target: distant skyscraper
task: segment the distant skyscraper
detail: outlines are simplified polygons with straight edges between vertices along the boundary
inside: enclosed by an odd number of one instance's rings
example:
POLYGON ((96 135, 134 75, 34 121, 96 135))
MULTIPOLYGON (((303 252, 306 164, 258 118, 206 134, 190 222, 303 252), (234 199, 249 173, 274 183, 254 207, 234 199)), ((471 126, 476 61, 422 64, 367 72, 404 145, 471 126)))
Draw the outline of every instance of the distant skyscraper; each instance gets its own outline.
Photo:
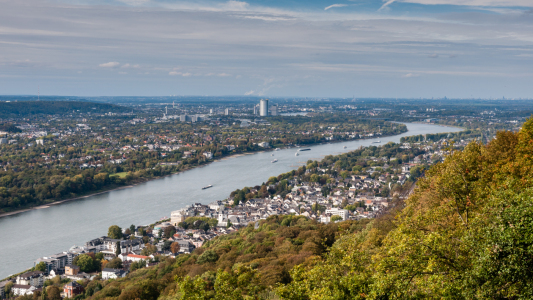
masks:
POLYGON ((212 114, 213 114, 213 109, 210 109, 209 113, 212 114))
POLYGON ((268 99, 261 99, 260 102, 260 116, 268 116, 268 99))
POLYGON ((253 112, 254 115, 257 115, 257 110, 258 106, 256 105, 254 105, 253 112))
POLYGON ((273 105, 271 108, 271 115, 273 116, 277 116, 278 114, 278 107, 277 105, 273 105))
POLYGON ((229 108, 226 108, 225 111, 225 115, 229 115, 229 108))

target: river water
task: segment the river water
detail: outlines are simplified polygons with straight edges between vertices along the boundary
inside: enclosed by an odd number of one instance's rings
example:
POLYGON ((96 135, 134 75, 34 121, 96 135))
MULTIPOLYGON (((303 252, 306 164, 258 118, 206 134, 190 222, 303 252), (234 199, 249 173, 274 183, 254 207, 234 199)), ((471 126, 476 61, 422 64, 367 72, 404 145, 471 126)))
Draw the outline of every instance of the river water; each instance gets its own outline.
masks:
POLYGON ((83 245, 86 241, 107 234, 108 226, 116 224, 123 228, 132 224, 139 225, 146 225, 170 215, 171 211, 176 210, 193 203, 207 204, 215 200, 225 199, 233 190, 247 186, 255 186, 267 181, 270 176, 276 176, 296 168, 310 159, 318 160, 327 155, 333 155, 351 151, 363 146, 380 145, 390 142, 399 142, 401 137, 430 133, 456 132, 462 129, 428 124, 407 123, 408 132, 395 136, 311 146, 311 151, 299 152, 299 156, 295 156, 297 148, 251 154, 228 158, 182 173, 147 182, 127 189, 118 190, 38 210, 34 210, 11 216, 0 218, 0 280, 11 274, 20 272, 32 266, 37 258, 62 252, 74 245, 83 245), (201 188, 210 184, 214 187, 202 191, 201 188), (277 158, 277 163, 270 162, 277 158), (380 144, 372 143, 379 140, 380 144))

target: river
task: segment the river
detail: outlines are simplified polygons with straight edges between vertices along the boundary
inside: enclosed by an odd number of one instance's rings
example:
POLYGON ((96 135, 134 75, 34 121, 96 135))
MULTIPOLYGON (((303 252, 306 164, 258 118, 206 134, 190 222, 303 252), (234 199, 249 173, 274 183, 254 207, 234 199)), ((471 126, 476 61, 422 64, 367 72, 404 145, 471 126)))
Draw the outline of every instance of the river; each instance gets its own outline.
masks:
POLYGON ((139 225, 148 225, 166 216, 170 217, 170 212, 194 203, 207 204, 215 200, 225 199, 233 190, 247 186, 254 186, 266 182, 268 178, 295 169, 310 159, 318 160, 327 155, 333 155, 351 151, 363 146, 382 145, 391 142, 399 142, 401 137, 430 133, 455 132, 462 130, 457 128, 426 124, 407 123, 408 132, 395 136, 311 146, 311 151, 299 152, 299 156, 295 156, 296 148, 229 157, 189 171, 140 184, 128 189, 117 190, 75 201, 69 202, 43 209, 33 210, 15 215, 0 218, 0 279, 32 267, 37 258, 62 252, 74 245, 83 245, 86 241, 107 234, 108 226, 116 224, 123 228, 132 224, 139 225), (210 184, 214 187, 204 190, 200 188, 210 184), (278 159, 278 163, 270 163, 274 159, 278 159), (373 142, 381 140, 379 144, 373 142))

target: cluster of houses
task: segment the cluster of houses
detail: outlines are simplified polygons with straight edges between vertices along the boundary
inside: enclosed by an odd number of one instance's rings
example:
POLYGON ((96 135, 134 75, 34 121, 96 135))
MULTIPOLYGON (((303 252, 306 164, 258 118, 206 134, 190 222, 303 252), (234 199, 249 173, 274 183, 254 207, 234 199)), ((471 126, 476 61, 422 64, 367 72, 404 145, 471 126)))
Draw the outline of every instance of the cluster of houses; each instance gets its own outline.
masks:
MULTIPOLYGON (((10 291, 11 295, 18 296, 31 295, 37 292, 42 292, 44 283, 44 281, 57 275, 47 273, 40 271, 30 271, 19 275, 13 280, 0 282, 0 299, 4 299, 7 297, 6 292, 6 287, 10 282, 12 285, 10 291)), ((64 269, 63 276, 73 280, 63 286, 63 290, 61 296, 65 298, 71 298, 83 292, 83 286, 75 281, 77 272, 79 271, 79 267, 70 265, 66 265, 64 269)))
MULTIPOLYGON (((171 212, 171 218, 150 227, 138 227, 135 231, 130 233, 129 239, 114 239, 104 236, 86 242, 84 246, 74 246, 67 251, 37 259, 35 265, 42 262, 46 267, 45 271, 32 271, 17 276, 10 291, 15 295, 25 295, 41 290, 45 280, 58 276, 70 279, 70 283, 63 286, 63 297, 71 297, 83 292, 83 287, 75 281, 90 279, 100 275, 103 280, 127 276, 132 263, 142 261, 148 266, 155 261, 157 256, 174 256, 191 253, 194 249, 202 246, 205 242, 218 236, 227 234, 251 224, 257 227, 260 221, 274 215, 299 215, 325 223, 374 217, 382 212, 389 204, 392 195, 381 197, 371 192, 396 184, 403 184, 410 175, 411 168, 423 163, 430 164, 437 158, 441 159, 445 153, 441 150, 425 149, 425 153, 415 157, 410 163, 394 164, 392 159, 370 157, 376 164, 365 171, 365 175, 338 176, 331 182, 325 185, 314 182, 301 182, 302 177, 288 179, 288 184, 293 188, 285 196, 275 195, 262 198, 254 198, 236 203, 232 198, 216 201, 206 205, 199 203, 195 203, 184 208, 171 212), (118 257, 123 263, 120 269, 104 268, 101 272, 89 273, 82 272, 78 266, 72 265, 76 256, 89 253, 100 254, 109 261, 118 257), (188 228, 181 223, 192 217, 203 217, 216 220, 208 226, 192 226, 188 228), (175 254, 169 250, 169 243, 177 243, 180 247, 175 254), (144 250, 148 244, 154 245, 157 250, 151 248, 150 255, 144 250), (394 169, 392 174, 383 171, 394 169), (166 232, 173 232, 170 237, 166 232)), ((5 296, 4 287, 8 282, 0 282, 0 299, 5 296)), ((404 146, 423 148, 429 146, 420 144, 405 144, 404 146)), ((312 172, 328 173, 328 169, 317 169, 312 172)), ((275 189, 277 185, 273 184, 267 187, 275 189)), ((258 192, 252 188, 251 192, 258 192)))

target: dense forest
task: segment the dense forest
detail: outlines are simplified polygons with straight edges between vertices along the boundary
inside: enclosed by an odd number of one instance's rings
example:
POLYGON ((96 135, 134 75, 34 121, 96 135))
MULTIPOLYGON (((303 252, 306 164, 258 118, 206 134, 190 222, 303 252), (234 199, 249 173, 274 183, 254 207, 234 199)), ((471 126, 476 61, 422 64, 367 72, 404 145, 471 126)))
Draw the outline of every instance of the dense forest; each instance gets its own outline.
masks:
POLYGON ((38 115, 57 115, 73 113, 91 113, 126 112, 132 110, 125 107, 111 104, 75 101, 19 101, 15 102, 2 102, 0 106, 0 118, 27 117, 38 115))
POLYGON ((127 278, 114 281, 92 281, 87 289, 90 299, 363 299, 531 299, 533 295, 533 276, 531 266, 533 262, 533 157, 533 120, 529 120, 519 133, 500 132, 495 140, 487 145, 472 143, 462 151, 453 151, 443 163, 433 166, 418 183, 418 188, 404 203, 393 206, 389 213, 373 220, 343 222, 329 225, 318 224, 301 217, 287 216, 272 217, 260 223, 259 227, 249 226, 234 234, 216 239, 189 255, 165 260, 157 266, 132 272, 127 278))

